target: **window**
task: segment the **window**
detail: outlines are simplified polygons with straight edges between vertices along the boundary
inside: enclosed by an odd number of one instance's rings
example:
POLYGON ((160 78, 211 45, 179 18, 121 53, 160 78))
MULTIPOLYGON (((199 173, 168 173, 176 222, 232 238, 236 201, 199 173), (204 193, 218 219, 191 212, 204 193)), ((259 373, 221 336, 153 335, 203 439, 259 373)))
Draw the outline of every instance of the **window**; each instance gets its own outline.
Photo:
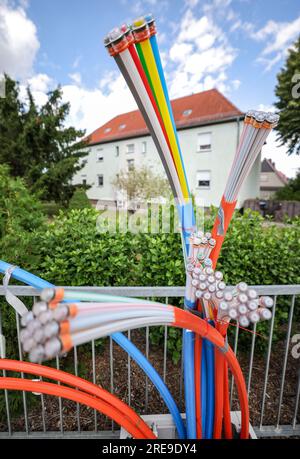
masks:
POLYGON ((85 187, 87 184, 87 179, 83 179, 82 182, 82 183, 85 187))
POLYGON ((116 157, 120 156, 119 155, 119 146, 115 146, 115 149, 116 157))
POLYGON ((126 151, 128 154, 133 153, 134 153, 134 146, 135 148, 134 144, 128 144, 126 147, 126 151))
POLYGON ((102 162, 104 158, 103 157, 103 148, 97 148, 96 154, 96 158, 97 162, 102 162))
POLYGON ((183 116, 188 116, 192 113, 192 109, 188 109, 183 111, 183 116))
POLYGON ((103 175, 98 175, 98 187, 102 187, 104 183, 104 179, 103 175))
POLYGON ((128 167, 128 171, 130 171, 134 170, 134 160, 132 159, 128 160, 127 161, 128 167))
POLYGON ((104 132, 106 134, 110 132, 111 132, 111 127, 110 129, 109 127, 105 129, 104 132))
POLYGON ((202 134, 198 134, 198 142, 197 151, 207 151, 211 150, 211 133, 200 133, 202 134))
POLYGON ((264 182, 268 181, 268 176, 265 174, 261 174, 261 181, 264 182))
POLYGON ((210 184, 211 180, 210 175, 211 175, 210 171, 198 171, 197 174, 197 187, 200 188, 210 188, 210 184))
POLYGON ((142 143, 142 153, 145 154, 147 153, 147 142, 145 141, 143 142, 142 143))
POLYGON ((122 124, 119 126, 119 130, 121 130, 125 129, 126 125, 127 124, 122 124))

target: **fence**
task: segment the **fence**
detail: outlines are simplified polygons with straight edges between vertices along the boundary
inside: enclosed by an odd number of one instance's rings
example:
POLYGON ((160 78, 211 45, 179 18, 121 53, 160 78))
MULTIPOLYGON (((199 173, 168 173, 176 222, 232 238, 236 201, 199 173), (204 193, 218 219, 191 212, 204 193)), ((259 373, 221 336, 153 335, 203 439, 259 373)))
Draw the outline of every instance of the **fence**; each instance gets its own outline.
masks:
MULTIPOLYGON (((257 437, 275 437, 300 436, 300 427, 298 415, 300 391, 300 354, 295 333, 300 333, 297 306, 300 294, 300 285, 284 285, 280 286, 254 286, 260 295, 271 295, 274 299, 273 316, 268 326, 266 345, 263 354, 255 354, 255 347, 261 347, 262 340, 256 333, 256 324, 251 333, 243 332, 237 327, 232 327, 231 344, 240 361, 246 380, 250 404, 250 417, 257 437), (278 315, 286 317, 285 324, 276 327, 278 315), (245 339, 245 335, 250 342, 240 350, 239 343, 245 339)), ((61 436, 65 438, 113 438, 119 435, 113 423, 108 424, 107 419, 102 419, 94 412, 85 413, 85 422, 83 419, 80 405, 66 407, 62 400, 58 399, 58 410, 48 403, 48 398, 42 395, 37 395, 32 406, 32 397, 24 392, 22 396, 22 412, 15 419, 12 414, 12 393, 4 392, 5 413, 0 420, 0 436, 47 438, 61 436), (57 428, 53 428, 53 417, 57 418, 57 428), (72 420, 66 427, 65 417, 72 420), (40 407, 37 407, 36 398, 40 398, 40 407)), ((153 387, 144 375, 138 379, 138 384, 134 383, 139 371, 128 356, 124 356, 109 337, 107 343, 100 351, 98 347, 99 343, 92 342, 90 349, 80 347, 74 349, 71 370, 69 359, 67 370, 79 376, 81 363, 83 358, 88 370, 88 379, 102 386, 121 397, 141 414, 150 414, 153 403, 148 399, 155 400, 153 387), (117 366, 123 361, 121 371, 117 366), (91 359, 87 356, 91 350, 91 359), (121 385, 120 378, 124 381, 121 385)), ((175 390, 177 403, 181 403, 183 398, 182 358, 178 365, 172 363, 168 354, 169 336, 169 327, 163 327, 163 343, 159 346, 151 344, 152 327, 146 327, 145 331, 139 331, 137 344, 158 370, 167 384, 172 386, 171 391, 175 390), (151 355, 154 347, 156 355, 151 355)), ((184 287, 71 287, 76 290, 87 290, 96 292, 143 298, 157 298, 168 303, 184 297, 184 287)), ((23 297, 27 305, 36 300, 39 292, 31 287, 11 286, 10 291, 19 297, 23 297)), ((23 358, 19 337, 20 325, 18 316, 16 316, 16 331, 19 359, 23 358)), ((5 326, 7 319, 0 311, 0 335, 5 336, 5 326)), ((235 409, 236 402, 233 381, 231 381, 231 402, 235 409)), ((56 368, 65 367, 63 357, 56 360, 56 368)), ((158 397, 159 408, 161 413, 165 408, 158 397)), ((135 332, 127 331, 127 335, 130 340, 135 332)), ((0 297, 4 295, 3 287, 0 287, 0 297)))
POLYGON ((253 199, 249 199, 244 202, 244 208, 249 208, 260 213, 264 216, 268 215, 273 216, 275 221, 283 221, 286 216, 291 219, 300 215, 300 201, 283 201, 265 200, 263 199, 259 200, 253 199))

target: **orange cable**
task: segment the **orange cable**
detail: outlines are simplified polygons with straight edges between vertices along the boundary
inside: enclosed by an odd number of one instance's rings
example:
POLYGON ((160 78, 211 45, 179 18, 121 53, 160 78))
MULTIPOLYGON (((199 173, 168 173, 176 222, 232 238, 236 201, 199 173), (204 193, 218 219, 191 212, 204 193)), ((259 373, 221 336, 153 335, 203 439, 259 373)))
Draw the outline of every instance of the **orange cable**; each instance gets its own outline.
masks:
POLYGON ((6 359, 0 359, 0 368, 9 371, 14 371, 32 374, 57 381, 75 387, 104 401, 118 411, 123 419, 132 423, 140 432, 143 436, 143 438, 154 438, 153 433, 146 423, 127 405, 115 396, 104 389, 96 385, 81 378, 62 371, 45 366, 32 363, 6 359))
POLYGON ((249 410, 247 393, 245 381, 241 369, 234 353, 230 347, 219 332, 206 321, 187 311, 176 308, 174 308, 175 316, 174 326, 188 329, 197 333, 203 338, 207 338, 208 339, 223 352, 233 375, 236 383, 242 416, 242 425, 240 435, 241 439, 249 439, 249 410))

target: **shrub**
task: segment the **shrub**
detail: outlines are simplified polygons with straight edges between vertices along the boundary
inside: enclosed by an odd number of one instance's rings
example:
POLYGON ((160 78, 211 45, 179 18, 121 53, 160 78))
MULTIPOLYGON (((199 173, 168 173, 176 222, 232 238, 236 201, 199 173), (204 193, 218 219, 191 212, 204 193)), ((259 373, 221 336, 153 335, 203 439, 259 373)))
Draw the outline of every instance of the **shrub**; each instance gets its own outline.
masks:
MULTIPOLYGON (((48 226, 26 234, 25 240, 29 250, 19 253, 18 264, 57 285, 86 286, 90 285, 107 286, 137 285, 142 286, 173 286, 184 285, 185 277, 180 236, 179 234, 165 234, 97 233, 96 224, 99 214, 93 207, 79 210, 72 210, 66 213, 61 212, 48 226)), ((287 226, 279 227, 271 222, 266 225, 262 217, 254 212, 246 211, 244 215, 237 213, 234 217, 224 244, 218 267, 223 271, 227 283, 233 285, 243 280, 250 284, 292 284, 299 283, 299 247, 298 243, 299 221, 287 226)), ((178 356, 180 336, 170 336, 169 348, 175 360, 178 356)), ((278 308, 277 320, 278 324, 286 321, 287 307, 285 302, 281 300, 282 307, 278 308)), ((156 330, 150 333, 153 343, 160 343, 164 334, 156 330)), ((214 218, 214 209, 206 223, 206 230, 210 229, 214 218)), ((265 322, 261 326, 262 332, 268 326, 265 322)), ((16 262, 13 257, 9 261, 16 262)))

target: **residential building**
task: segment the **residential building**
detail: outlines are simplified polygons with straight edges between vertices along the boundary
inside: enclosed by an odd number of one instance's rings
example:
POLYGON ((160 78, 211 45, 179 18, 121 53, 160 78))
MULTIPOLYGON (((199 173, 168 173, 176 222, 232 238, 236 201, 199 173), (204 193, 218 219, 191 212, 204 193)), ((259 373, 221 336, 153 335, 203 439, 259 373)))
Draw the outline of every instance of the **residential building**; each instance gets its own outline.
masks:
POLYGON ((288 183, 288 178, 281 172, 277 170, 274 162, 270 159, 265 158, 261 163, 260 186, 260 198, 266 200, 271 199, 276 192, 277 191, 288 183))
MULTIPOLYGON (((206 207, 219 204, 234 156, 242 129, 244 114, 216 89, 199 93, 176 99, 171 102, 178 133, 188 180, 191 191, 194 195, 203 199, 206 207)), ((74 177, 74 183, 87 183, 91 186, 87 193, 92 203, 114 204, 120 200, 120 194, 112 187, 112 182, 116 176, 122 170, 144 165, 152 169, 156 173, 164 173, 160 158, 140 112, 137 110, 117 116, 100 127, 88 137, 89 147, 86 164, 82 170, 74 177)), ((238 207, 242 206, 245 199, 259 197, 260 159, 259 155, 240 193, 238 207)))

